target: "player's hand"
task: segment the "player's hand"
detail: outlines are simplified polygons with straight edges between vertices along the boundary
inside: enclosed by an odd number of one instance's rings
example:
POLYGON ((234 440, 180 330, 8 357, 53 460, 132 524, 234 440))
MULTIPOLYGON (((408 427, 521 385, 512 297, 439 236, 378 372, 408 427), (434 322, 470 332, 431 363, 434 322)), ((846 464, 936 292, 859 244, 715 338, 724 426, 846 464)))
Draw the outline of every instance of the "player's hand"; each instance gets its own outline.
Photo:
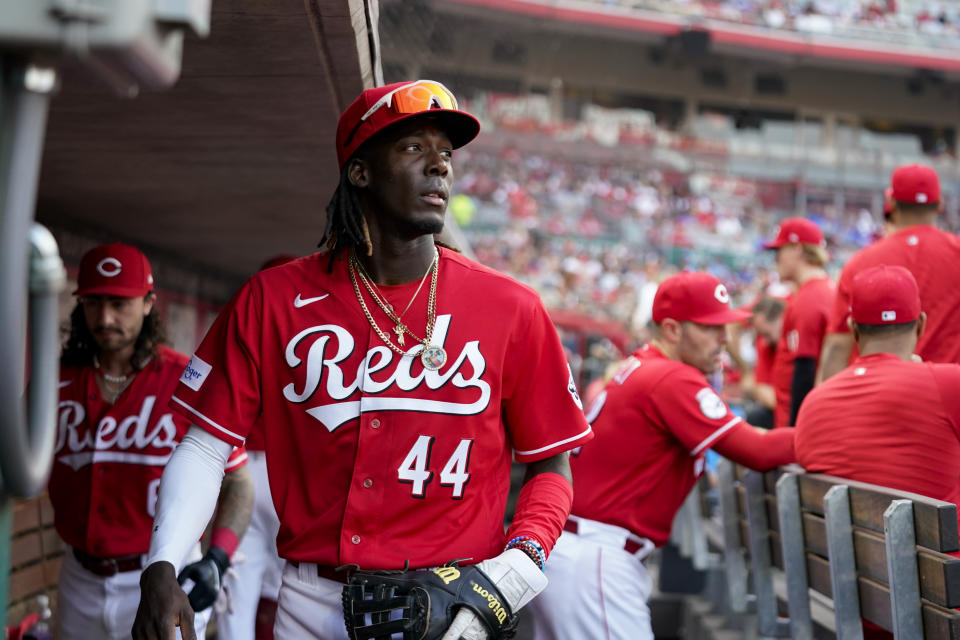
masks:
POLYGON ((226 552, 218 547, 212 546, 201 560, 188 565, 183 569, 178 577, 178 581, 189 598, 190 605, 195 612, 203 611, 215 603, 221 590, 223 575, 231 563, 226 552))
POLYGON ((155 562, 144 570, 140 579, 141 597, 132 632, 133 640, 175 640, 175 628, 179 626, 183 640, 197 640, 194 625, 194 613, 187 596, 177 582, 173 566, 167 562, 155 562))
POLYGON ((488 633, 486 628, 477 616, 472 610, 465 608, 461 608, 458 612, 453 621, 441 640, 488 640, 488 633))
MULTIPOLYGON (((477 566, 496 585, 515 613, 546 588, 548 579, 524 552, 517 549, 510 549, 496 557, 480 562, 477 566)), ((461 608, 441 640, 487 640, 489 636, 486 628, 480 619, 469 609, 461 608)))

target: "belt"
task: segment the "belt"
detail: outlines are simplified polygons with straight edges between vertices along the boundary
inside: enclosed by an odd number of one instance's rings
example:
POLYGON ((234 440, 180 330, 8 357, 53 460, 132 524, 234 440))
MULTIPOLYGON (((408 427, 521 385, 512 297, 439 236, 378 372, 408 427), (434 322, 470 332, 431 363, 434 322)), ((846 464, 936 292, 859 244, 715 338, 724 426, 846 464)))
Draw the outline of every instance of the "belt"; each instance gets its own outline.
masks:
MULTIPOLYGON (((354 571, 354 567, 344 568, 339 570, 336 568, 315 564, 317 576, 343 584, 347 584, 350 574, 354 571)), ((299 567, 300 563, 296 561, 289 561, 294 567, 299 567)))
MULTIPOLYGON (((644 547, 643 545, 634 540, 627 538, 624 543, 623 549, 632 555, 644 547)), ((563 529, 568 532, 575 534, 579 534, 579 523, 569 518, 564 524, 563 529)))
POLYGON ((139 554, 110 558, 102 558, 91 555, 77 548, 73 548, 73 555, 84 568, 98 576, 109 577, 118 573, 141 570, 143 567, 143 556, 139 554))

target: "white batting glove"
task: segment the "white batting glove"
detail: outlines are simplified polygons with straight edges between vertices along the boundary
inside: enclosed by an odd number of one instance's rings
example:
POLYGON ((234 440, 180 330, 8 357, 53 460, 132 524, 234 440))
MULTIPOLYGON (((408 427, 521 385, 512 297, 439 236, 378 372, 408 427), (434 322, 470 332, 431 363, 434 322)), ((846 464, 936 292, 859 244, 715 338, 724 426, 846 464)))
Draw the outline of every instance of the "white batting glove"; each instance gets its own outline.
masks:
MULTIPOLYGON (((498 556, 481 562, 477 566, 496 586, 515 613, 546 588, 548 581, 546 577, 526 553, 518 549, 508 549, 498 556)), ((471 609, 461 608, 441 640, 488 640, 488 633, 486 627, 471 609)))

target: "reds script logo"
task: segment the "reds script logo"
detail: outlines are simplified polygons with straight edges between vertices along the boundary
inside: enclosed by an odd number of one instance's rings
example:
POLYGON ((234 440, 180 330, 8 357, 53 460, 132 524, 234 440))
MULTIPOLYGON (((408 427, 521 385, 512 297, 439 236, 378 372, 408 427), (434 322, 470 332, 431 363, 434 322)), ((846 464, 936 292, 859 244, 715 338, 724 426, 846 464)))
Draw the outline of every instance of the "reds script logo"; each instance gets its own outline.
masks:
MULTIPOLYGON (((316 405, 305 412, 323 424, 330 432, 364 412, 395 410, 458 415, 478 415, 488 407, 491 393, 489 384, 482 379, 486 364, 477 340, 467 342, 457 358, 437 372, 423 369, 414 377, 411 366, 419 362, 420 344, 415 345, 399 358, 385 345, 372 347, 359 365, 352 381, 346 379, 347 373, 339 365, 355 352, 355 340, 346 329, 332 323, 306 328, 290 340, 285 349, 285 360, 293 370, 305 363, 297 354, 298 348, 310 338, 315 337, 308 350, 304 369, 305 377, 302 388, 298 391, 294 382, 283 387, 283 395, 291 403, 300 404, 309 401, 323 382, 328 397, 339 402, 316 405), (387 395, 394 388, 407 393, 424 385, 435 392, 448 383, 460 389, 477 389, 477 396, 473 402, 462 403, 387 395), (393 370, 385 380, 375 381, 371 376, 392 366, 393 370), (359 389, 365 395, 361 400, 345 401, 359 389)), ((443 347, 451 319, 451 314, 437 315, 432 343, 443 347)))
POLYGON ((54 452, 56 459, 76 470, 94 462, 117 462, 150 466, 166 464, 176 445, 177 430, 171 413, 163 413, 151 428, 150 417, 156 402, 156 396, 145 397, 139 413, 119 420, 112 416, 105 416, 99 423, 95 431, 91 430, 82 435, 77 428, 85 422, 86 414, 84 406, 76 401, 68 400, 59 403, 58 437, 54 452), (142 451, 147 448, 158 449, 155 453, 147 454, 142 451), (65 454, 57 456, 64 448, 65 454))

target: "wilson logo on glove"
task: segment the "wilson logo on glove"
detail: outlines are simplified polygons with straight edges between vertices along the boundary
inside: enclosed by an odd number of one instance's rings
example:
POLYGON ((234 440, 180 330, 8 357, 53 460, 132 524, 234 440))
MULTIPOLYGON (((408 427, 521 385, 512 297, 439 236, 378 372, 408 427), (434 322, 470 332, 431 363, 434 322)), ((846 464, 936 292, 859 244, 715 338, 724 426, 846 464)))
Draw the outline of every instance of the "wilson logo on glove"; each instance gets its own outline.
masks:
POLYGON ((440 567, 434 570, 435 574, 442 579, 445 584, 449 584, 455 580, 460 579, 460 572, 456 567, 450 566, 448 567, 440 567))
POLYGON ((504 623, 508 615, 508 613, 504 607, 494 594, 483 588, 475 582, 471 582, 474 591, 487 600, 488 606, 502 625, 504 623))

